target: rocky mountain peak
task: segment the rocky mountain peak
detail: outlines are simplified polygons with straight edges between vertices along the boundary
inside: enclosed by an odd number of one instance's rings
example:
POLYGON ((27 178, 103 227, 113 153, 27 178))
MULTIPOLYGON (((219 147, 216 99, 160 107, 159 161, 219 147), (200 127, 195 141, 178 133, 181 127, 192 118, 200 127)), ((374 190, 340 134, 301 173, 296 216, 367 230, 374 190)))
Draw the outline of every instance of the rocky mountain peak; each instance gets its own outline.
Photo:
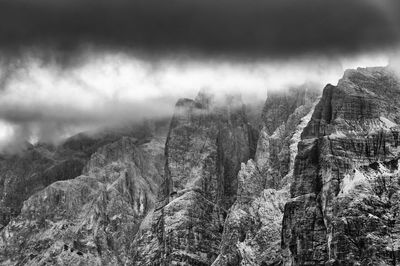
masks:
POLYGON ((207 109, 216 104, 214 103, 215 99, 215 95, 209 90, 204 88, 202 89, 201 89, 195 98, 195 101, 203 107, 201 108, 207 109))
POLYGON ((236 196, 238 183, 237 174, 240 169, 240 165, 254 155, 256 140, 256 131, 248 124, 246 114, 243 108, 236 108, 237 98, 228 98, 224 102, 214 101, 212 96, 203 91, 193 100, 178 100, 176 111, 172 119, 165 149, 166 155, 165 175, 162 189, 159 194, 159 204, 152 217, 152 230, 145 233, 138 243, 137 258, 137 265, 145 264, 151 261, 161 265, 169 265, 179 263, 183 265, 209 265, 216 258, 223 228, 223 224, 227 211, 234 201, 236 196), (143 251, 151 242, 158 247, 146 255, 143 251), (164 243, 170 243, 167 247, 164 243))
POLYGON ((60 181, 56 180, 24 201, 20 214, 11 220, 9 224, 1 230, 0 245, 0 262, 4 265, 12 265, 22 263, 30 265, 60 264, 67 265, 117 265, 130 260, 130 248, 133 240, 141 225, 143 220, 154 206, 158 187, 161 183, 162 169, 164 164, 163 147, 164 141, 155 139, 145 144, 140 144, 137 139, 124 136, 114 142, 103 145, 93 154, 85 165, 81 176, 78 172, 76 177, 60 181))
POLYGON ((291 201, 285 206, 282 245, 289 255, 287 262, 296 265, 312 264, 321 265, 328 263, 335 265, 349 264, 354 265, 395 265, 399 259, 397 245, 399 237, 397 229, 399 221, 392 216, 393 208, 388 206, 398 206, 397 197, 398 189, 392 190, 393 194, 382 201, 378 200, 382 186, 381 180, 390 176, 393 182, 398 182, 397 167, 388 167, 388 165, 396 165, 399 157, 398 134, 400 88, 397 76, 386 68, 368 68, 347 71, 337 86, 328 85, 324 90, 322 97, 315 110, 309 123, 303 132, 296 159, 293 180, 291 187, 291 201), (391 217, 388 222, 383 213, 391 217), (381 214, 375 214, 378 209, 381 214))
POLYGON ((0 265, 208 265, 217 266, 240 265, 397 265, 400 260, 400 215, 399 145, 400 119, 400 82, 394 71, 388 68, 360 68, 346 71, 336 86, 328 84, 321 93, 311 86, 301 86, 269 94, 258 120, 250 116, 239 95, 217 97, 203 90, 193 99, 180 99, 166 131, 167 122, 148 121, 141 126, 107 130, 93 134, 80 134, 70 138, 60 145, 48 146, 41 144, 34 145, 25 152, 12 158, 0 158, 0 223, 0 265))
POLYGON ((313 103, 315 99, 320 93, 320 89, 314 84, 306 84, 296 87, 291 87, 285 90, 281 91, 272 91, 268 93, 268 97, 264 106, 262 114, 262 118, 268 135, 272 135, 279 126, 286 121, 293 112, 300 106, 308 104, 313 103))

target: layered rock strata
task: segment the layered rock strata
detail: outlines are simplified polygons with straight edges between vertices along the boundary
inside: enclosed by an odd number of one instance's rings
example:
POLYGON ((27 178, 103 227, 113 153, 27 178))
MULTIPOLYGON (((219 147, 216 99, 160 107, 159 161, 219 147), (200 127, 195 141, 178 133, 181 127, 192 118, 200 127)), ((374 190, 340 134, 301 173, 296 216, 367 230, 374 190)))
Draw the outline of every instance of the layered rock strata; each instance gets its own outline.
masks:
POLYGON ((136 258, 136 265, 210 265, 217 257, 227 211, 235 200, 238 186, 237 174, 241 164, 254 156, 257 134, 248 123, 243 104, 238 97, 228 97, 222 102, 215 102, 211 96, 201 92, 195 100, 183 99, 178 101, 174 115, 172 119, 166 145, 166 155, 165 176, 156 210, 152 215, 152 224, 137 241, 136 258))
POLYGON ((23 203, 26 200, 32 195, 56 181, 72 179, 82 174, 83 168, 92 155, 100 147, 118 140, 123 136, 136 138, 140 142, 148 141, 155 136, 165 136, 165 120, 158 121, 146 121, 142 123, 110 129, 104 129, 99 132, 90 132, 78 134, 69 138, 62 143, 57 145, 39 143, 34 145, 26 143, 25 148, 17 153, 6 153, 0 154, 0 230, 7 225, 9 221, 20 213, 23 203))
POLYGON ((232 265, 279 265, 283 259, 281 247, 281 229, 284 206, 289 198, 289 187, 293 170, 294 158, 297 152, 297 144, 300 139, 300 135, 303 129, 308 123, 318 95, 318 91, 302 87, 291 89, 285 92, 272 93, 266 101, 262 115, 263 125, 258 143, 255 159, 242 164, 238 177, 239 185, 236 201, 229 211, 225 224, 218 258, 214 261, 213 266, 232 265))
POLYGON ((0 265, 124 265, 132 263, 130 251, 133 240, 147 214, 154 208, 156 195, 162 179, 164 160, 163 152, 164 141, 153 140, 141 145, 135 138, 123 137, 116 141, 101 147, 92 155, 84 168, 82 175, 73 179, 55 182, 30 197, 24 203, 20 214, 11 220, 9 224, 0 232, 0 265))
POLYGON ((311 120, 303 132, 296 159, 292 185, 290 190, 291 200, 285 207, 282 235, 282 246, 287 252, 286 265, 399 265, 399 218, 397 209, 399 205, 399 179, 398 170, 399 146, 398 138, 400 118, 400 83, 396 75, 389 68, 368 68, 346 71, 343 78, 339 81, 337 86, 328 85, 324 90, 322 98, 316 107, 311 120))

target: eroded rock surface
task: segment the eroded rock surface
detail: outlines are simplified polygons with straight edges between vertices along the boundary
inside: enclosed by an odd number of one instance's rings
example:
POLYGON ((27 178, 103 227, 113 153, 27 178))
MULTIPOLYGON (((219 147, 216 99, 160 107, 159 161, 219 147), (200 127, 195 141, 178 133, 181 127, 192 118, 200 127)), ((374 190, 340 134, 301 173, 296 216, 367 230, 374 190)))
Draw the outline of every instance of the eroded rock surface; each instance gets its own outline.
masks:
POLYGON ((242 163, 242 168, 238 176, 240 188, 238 192, 237 200, 231 208, 225 222, 223 237, 222 237, 220 254, 216 260, 212 265, 260 265, 264 263, 272 264, 280 261, 280 249, 281 223, 283 215, 283 208, 288 198, 288 194, 286 190, 265 189, 265 178, 261 175, 253 161, 249 160, 246 164, 242 163))
POLYGON ((52 146, 39 146, 35 147, 30 145, 25 153, 9 156, 4 154, 0 160, 0 230, 7 225, 11 218, 19 214, 23 201, 29 198, 29 196, 45 187, 55 181, 69 179, 80 175, 84 166, 84 157, 74 152, 70 153, 66 152, 62 154, 56 152, 52 146))
POLYGON ((297 151, 297 144, 300 139, 300 134, 309 121, 314 106, 314 102, 318 95, 318 91, 300 87, 283 93, 270 95, 266 102, 262 116, 264 125, 261 131, 254 161, 250 160, 245 164, 243 163, 238 176, 239 183, 236 201, 229 211, 224 227, 224 231, 221 243, 220 254, 212 266, 233 265, 279 265, 283 259, 281 247, 281 230, 284 206, 289 198, 289 187, 293 170, 294 161, 297 151))
POLYGON ((0 233, 0 265, 124 265, 130 261, 130 248, 143 220, 150 210, 154 208, 157 191, 162 180, 164 161, 164 145, 165 139, 155 139, 146 143, 141 143, 136 139, 129 137, 120 137, 120 139, 100 147, 90 158, 83 170, 83 175, 72 179, 55 182, 30 197, 24 203, 20 214, 14 218, 10 222, 0 233))
POLYGON ((239 97, 233 95, 220 102, 202 91, 195 100, 179 99, 166 137, 137 138, 130 135, 107 134, 94 138, 79 136, 72 138, 60 147, 36 145, 21 155, 0 159, 1 222, 0 241, 0 264, 5 265, 209 265, 217 266, 240 265, 400 265, 400 178, 399 174, 400 82, 388 67, 348 70, 337 86, 327 85, 321 98, 317 100, 318 92, 303 87, 269 95, 261 116, 262 126, 258 131, 252 127, 259 121, 253 115, 250 120, 239 97))
POLYGON ((217 256, 228 209, 234 202, 238 185, 237 175, 241 164, 254 156, 256 141, 256 134, 249 124, 239 97, 229 97, 222 103, 213 103, 213 98, 206 94, 200 93, 196 100, 183 99, 177 102, 175 114, 172 119, 169 133, 166 144, 166 166, 164 183, 160 192, 158 205, 152 216, 152 224, 138 240, 135 260, 137 265, 210 265, 217 256))
POLYGON ((303 132, 295 165, 293 180, 290 193, 292 199, 285 207, 282 237, 282 246, 287 252, 286 265, 399 265, 398 196, 398 158, 399 154, 398 137, 400 118, 400 86, 398 78, 387 68, 368 68, 347 71, 337 86, 328 85, 324 90, 321 100, 316 107, 311 120, 303 132))
POLYGON ((121 136, 125 136, 137 138, 141 142, 148 141, 154 134, 159 135, 166 135, 164 127, 165 122, 161 120, 159 121, 145 121, 144 123, 131 126, 126 126, 115 129, 104 129, 100 132, 93 132, 81 133, 71 137, 59 145, 55 145, 39 143, 34 145, 26 143, 25 148, 16 154, 0 154, 0 230, 7 225, 9 221, 20 213, 23 202, 35 193, 43 189, 54 182, 61 180, 66 180, 74 178, 82 174, 83 169, 86 163, 94 152, 100 147, 118 140, 121 136))

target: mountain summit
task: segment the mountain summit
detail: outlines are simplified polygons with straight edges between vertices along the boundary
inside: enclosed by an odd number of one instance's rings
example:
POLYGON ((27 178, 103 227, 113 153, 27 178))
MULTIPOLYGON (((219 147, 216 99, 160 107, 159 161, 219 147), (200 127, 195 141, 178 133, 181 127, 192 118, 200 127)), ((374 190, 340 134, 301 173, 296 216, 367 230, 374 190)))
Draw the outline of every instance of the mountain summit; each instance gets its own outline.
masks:
POLYGON ((195 99, 179 99, 167 130, 155 125, 129 133, 117 132, 92 136, 81 134, 71 138, 60 146, 34 145, 18 156, 0 158, 0 265, 210 265, 217 266, 242 265, 398 265, 400 260, 400 181, 399 177, 400 81, 390 68, 361 68, 347 71, 336 86, 328 84, 322 93, 305 85, 269 95, 262 110, 254 117, 254 110, 243 104, 239 95, 217 98, 202 90, 195 99))

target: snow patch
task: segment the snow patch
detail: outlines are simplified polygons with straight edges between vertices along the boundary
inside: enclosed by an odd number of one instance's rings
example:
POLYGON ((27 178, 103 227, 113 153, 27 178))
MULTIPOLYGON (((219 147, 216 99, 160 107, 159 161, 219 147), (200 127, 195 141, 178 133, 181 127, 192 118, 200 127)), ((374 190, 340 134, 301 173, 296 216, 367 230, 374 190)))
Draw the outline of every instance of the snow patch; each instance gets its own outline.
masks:
POLYGON ((353 171, 355 171, 353 175, 349 174, 345 175, 345 176, 342 181, 341 186, 341 193, 344 194, 348 194, 358 185, 364 183, 367 179, 367 177, 362 173, 356 169, 353 171))
POLYGON ((344 195, 348 194, 358 186, 363 184, 367 185, 364 192, 368 192, 368 184, 372 181, 379 177, 388 177, 395 176, 399 175, 400 171, 399 166, 399 161, 397 167, 395 170, 387 168, 383 163, 378 163, 378 166, 377 170, 373 170, 366 172, 362 172, 354 168, 354 174, 350 173, 345 176, 342 181, 341 186, 341 194, 344 195))
POLYGON ((341 131, 335 131, 335 133, 330 134, 329 137, 331 139, 333 139, 346 138, 346 135, 341 131))
POLYGON ((390 128, 398 126, 397 124, 384 117, 380 117, 380 121, 384 124, 385 127, 390 128))
POLYGON ((297 155, 298 151, 298 145, 301 140, 301 135, 305 127, 307 126, 311 119, 314 112, 315 107, 319 101, 319 97, 313 104, 309 112, 303 117, 302 117, 300 122, 297 126, 295 131, 290 141, 290 157, 289 172, 284 178, 284 180, 288 177, 293 175, 295 159, 297 155))

